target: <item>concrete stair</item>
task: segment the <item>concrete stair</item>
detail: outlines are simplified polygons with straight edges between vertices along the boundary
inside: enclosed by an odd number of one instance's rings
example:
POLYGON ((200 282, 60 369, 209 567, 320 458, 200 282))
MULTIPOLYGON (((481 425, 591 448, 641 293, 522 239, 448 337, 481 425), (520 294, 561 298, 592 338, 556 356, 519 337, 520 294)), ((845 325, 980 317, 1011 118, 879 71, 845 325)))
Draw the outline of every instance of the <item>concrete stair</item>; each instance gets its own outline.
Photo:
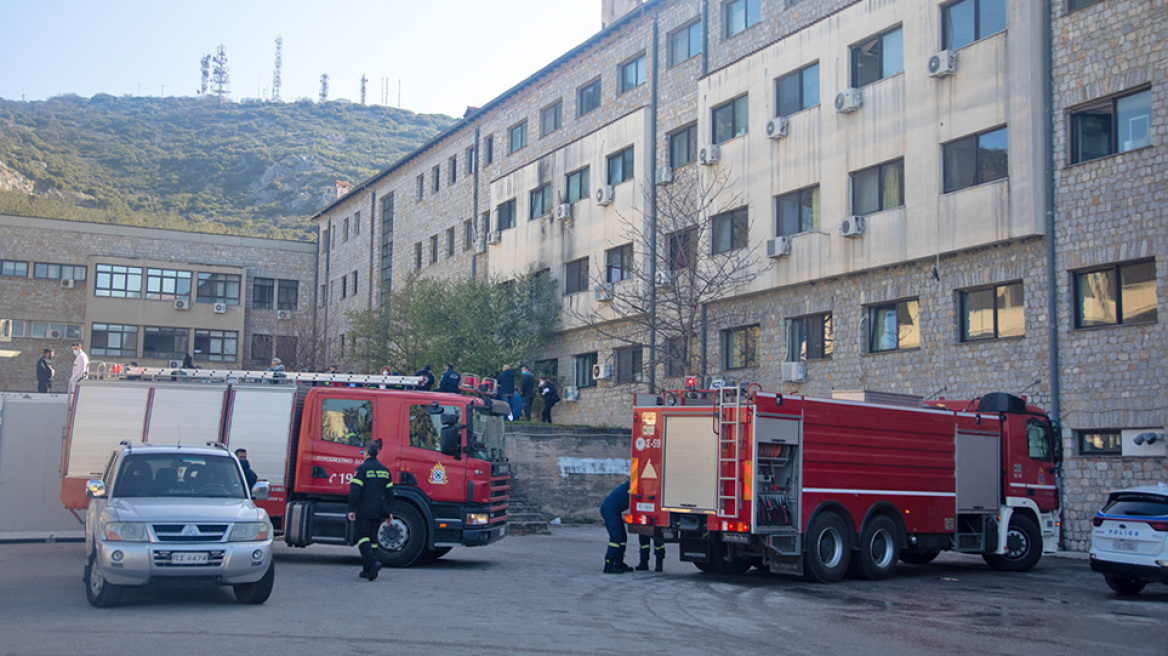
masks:
POLYGON ((545 534, 549 533, 549 519, 540 510, 538 505, 532 502, 520 483, 513 476, 508 513, 508 530, 511 535, 545 534))

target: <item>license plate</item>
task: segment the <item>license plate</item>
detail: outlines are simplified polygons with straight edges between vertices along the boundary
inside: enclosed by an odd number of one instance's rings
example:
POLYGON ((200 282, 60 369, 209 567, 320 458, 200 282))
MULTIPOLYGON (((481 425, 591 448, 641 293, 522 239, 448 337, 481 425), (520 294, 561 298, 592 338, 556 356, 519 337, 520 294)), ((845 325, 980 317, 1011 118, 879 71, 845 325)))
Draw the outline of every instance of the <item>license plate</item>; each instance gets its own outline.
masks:
POLYGON ((653 503, 638 502, 636 505, 637 512, 642 512, 651 513, 655 511, 655 507, 653 503))
POLYGON ((1135 552, 1138 550, 1136 542, 1125 540, 1115 540, 1113 547, 1115 551, 1135 552))
POLYGON ((172 552, 170 562, 174 564, 183 564, 187 565, 208 564, 208 552, 172 552))

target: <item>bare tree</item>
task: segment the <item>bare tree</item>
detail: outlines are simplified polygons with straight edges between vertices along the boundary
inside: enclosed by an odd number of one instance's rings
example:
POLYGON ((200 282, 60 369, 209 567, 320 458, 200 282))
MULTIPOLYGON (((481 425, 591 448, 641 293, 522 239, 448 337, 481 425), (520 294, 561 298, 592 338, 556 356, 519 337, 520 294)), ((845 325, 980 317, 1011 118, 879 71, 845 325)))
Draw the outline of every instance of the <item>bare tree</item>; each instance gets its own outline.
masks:
POLYGON ((213 64, 211 72, 211 89, 218 96, 220 104, 226 103, 230 93, 230 85, 228 60, 224 45, 220 44, 217 49, 217 53, 212 60, 213 64))
MULTIPOLYGON (((582 312, 570 311, 571 318, 589 327, 602 338, 627 346, 647 347, 655 341, 654 357, 645 358, 644 366, 651 371, 663 366, 665 375, 705 374, 710 359, 704 339, 709 325, 733 325, 746 317, 741 304, 721 303, 769 269, 769 264, 758 264, 759 247, 750 245, 751 224, 742 194, 731 187, 727 168, 686 167, 676 171, 673 183, 657 187, 655 236, 650 217, 638 209, 633 217, 620 214, 622 229, 618 238, 611 241, 600 269, 593 267, 589 275, 598 298, 609 299, 582 312), (644 252, 638 257, 632 256, 638 247, 644 252)), ((645 189, 646 207, 651 205, 652 189, 645 189)))
POLYGON ((199 95, 205 97, 208 91, 210 78, 211 56, 212 55, 206 54, 200 58, 200 68, 201 78, 199 91, 199 95))

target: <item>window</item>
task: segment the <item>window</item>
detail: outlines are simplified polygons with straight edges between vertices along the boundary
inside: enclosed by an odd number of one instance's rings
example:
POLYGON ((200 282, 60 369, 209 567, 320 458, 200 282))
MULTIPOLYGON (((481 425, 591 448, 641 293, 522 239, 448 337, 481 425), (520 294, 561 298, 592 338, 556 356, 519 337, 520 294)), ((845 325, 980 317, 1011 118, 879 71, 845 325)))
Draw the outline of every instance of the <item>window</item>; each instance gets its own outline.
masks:
POLYGON ((362 447, 372 441, 373 425, 372 409, 373 405, 371 401, 365 400, 326 398, 321 401, 321 440, 356 447, 362 447))
POLYGON ((464 240, 463 238, 463 250, 466 251, 473 248, 474 234, 473 221, 469 219, 463 223, 464 240))
POLYGON ((699 371, 701 367, 700 346, 696 335, 692 335, 687 338, 683 337, 668 338, 665 343, 666 376, 682 376, 699 371))
POLYGON ((25 322, 22 320, 4 320, 0 322, 0 337, 9 338, 21 338, 25 336, 25 322))
POLYGON ((1101 0, 1067 0, 1067 7, 1068 11, 1073 11, 1096 3, 1101 0))
POLYGON ((388 194, 381 199, 381 220, 382 224, 381 235, 381 280, 388 283, 392 278, 393 246, 394 216, 394 194, 388 194))
POLYGON ((347 242, 349 238, 350 226, 350 220, 347 216, 343 222, 343 234, 342 243, 347 242))
MULTIPOLYGON (((186 271, 148 268, 146 272, 146 300, 156 300, 171 301, 180 299, 190 300, 192 276, 191 271, 186 271)), ((263 279, 271 283, 270 279, 258 278, 255 280, 257 287, 263 279)), ((253 307, 271 307, 257 305, 253 303, 253 307)))
POLYGON ((558 382, 558 359, 554 359, 536 360, 533 364, 533 373, 537 376, 547 376, 552 382, 558 382))
POLYGON ((580 292, 587 291, 589 287, 589 260, 587 257, 576 261, 570 262, 565 265, 565 295, 568 295, 580 292))
POLYGON ((600 106, 601 96, 601 78, 597 79, 581 87, 577 91, 577 113, 578 117, 583 116, 596 109, 600 106))
POLYGON ((610 249, 605 252, 605 282, 614 283, 632 278, 633 252, 632 243, 610 249))
POLYGON ((676 271, 690 267, 696 260, 697 228, 688 228, 669 234, 667 238, 667 255, 670 270, 676 271))
POLYGON ((714 108, 712 112, 713 138, 715 143, 720 144, 742 135, 748 134, 748 96, 745 95, 714 108))
POLYGON ((258 364, 268 364, 273 357, 273 349, 272 336, 266 335, 253 334, 252 339, 250 362, 258 364))
POLYGON ((1050 463, 1052 454, 1050 434, 1050 425, 1044 420, 1029 418, 1026 421, 1027 447, 1029 458, 1050 463))
POLYGON ((721 336, 723 369, 727 370, 758 366, 760 328, 757 324, 756 325, 723 330, 721 336))
POLYGON ((527 146, 527 121, 525 120, 509 129, 509 153, 513 153, 527 146))
POLYGON ((869 353, 916 348, 920 345, 918 300, 914 299, 885 305, 868 307, 867 317, 869 325, 869 353))
POLYGON ((1017 282, 973 290, 960 292, 959 298, 960 302, 961 342, 988 340, 1024 335, 1023 283, 1017 282))
POLYGON ((942 8, 942 48, 947 49, 958 49, 975 41, 1002 32, 1006 29, 1005 0, 960 0, 942 8))
POLYGON ((417 242, 415 245, 415 266, 416 270, 420 270, 423 264, 423 260, 422 249, 423 247, 421 242, 417 242))
POLYGON ((1007 128, 1003 127, 998 129, 952 142, 943 146, 943 164, 944 192, 946 193, 1008 177, 1008 149, 1007 128))
POLYGON ((441 448, 442 414, 453 414, 461 420, 462 410, 461 406, 441 406, 441 413, 433 414, 427 411, 433 406, 427 405, 410 405, 409 446, 438 452, 441 448))
POLYGON ((432 193, 437 193, 440 189, 440 165, 436 165, 432 168, 431 181, 432 193))
POLYGON ((451 227, 446 231, 447 251, 447 256, 450 257, 455 254, 456 237, 455 228, 451 227))
POLYGON ((819 224, 820 196, 818 185, 779 196, 775 198, 776 236, 787 236, 815 230, 819 224))
POLYGON ((354 235, 360 235, 361 215, 361 211, 354 212, 353 219, 354 235))
POLYGON ((493 135, 490 135, 485 138, 485 161, 489 166, 493 161, 493 147, 494 143, 493 139, 493 135))
POLYGON ((691 23, 668 35, 668 65, 672 67, 697 55, 702 51, 702 25, 700 20, 691 23))
POLYGON ((562 101, 557 100, 554 104, 541 110, 541 136, 545 136, 559 129, 562 125, 562 115, 563 105, 562 101))
POLYGON ((328 288, 326 284, 321 284, 319 291, 319 306, 323 308, 328 297, 328 288))
POLYGON ((697 127, 696 123, 685 127, 669 135, 669 159, 671 168, 677 168, 696 159, 697 153, 697 127))
POLYGON ((550 184, 545 184, 529 193, 529 221, 548 214, 551 208, 552 197, 550 184))
POLYGON ((0 276, 28 277, 28 262, 24 262, 5 260, 0 260, 0 276))
POLYGON ((347 274, 341 276, 340 280, 341 290, 341 299, 347 298, 348 294, 348 287, 347 282, 348 278, 347 274))
POLYGON ((723 5, 723 14, 725 29, 725 38, 729 38, 760 22, 760 0, 732 0, 723 5))
POLYGON ((1140 148, 1150 145, 1151 101, 1151 89, 1146 89, 1131 94, 1098 101, 1073 111, 1070 116, 1071 138, 1071 162, 1076 163, 1140 148))
POLYGON ((1157 321, 1156 273, 1154 260, 1148 260, 1132 263, 1118 264, 1074 274, 1075 327, 1080 328, 1157 321))
POLYGON ((283 310, 294 311, 298 309, 298 305, 299 281, 293 280, 278 280, 277 308, 283 310))
POLYGON ((904 183, 903 160, 900 159, 851 173, 852 191, 852 214, 862 215, 874 213, 904 205, 904 183))
POLYGON ((832 313, 824 313, 790 319, 788 326, 788 346, 787 361, 798 361, 824 359, 831 359, 833 351, 832 313))
POLYGON ((237 360, 237 347, 238 333, 234 331, 204 330, 194 330, 194 354, 193 359, 199 361, 206 361, 229 362, 237 360))
POLYGON ((417 176, 416 185, 416 199, 419 201, 423 199, 425 190, 425 185, 424 174, 417 176))
POLYGON ((322 231, 322 236, 321 243, 324 249, 327 250, 331 247, 331 230, 327 228, 322 231))
POLYGON ((438 235, 434 235, 430 237, 430 263, 435 265, 438 261, 438 235))
POLYGON ((617 384, 638 382, 642 381, 643 357, 643 350, 641 346, 632 346, 615 350, 616 367, 615 380, 617 384))
POLYGON ((78 266, 35 262, 33 270, 33 277, 45 279, 72 279, 78 281, 82 281, 86 279, 86 266, 78 266))
POLYGON ((82 337, 82 325, 51 322, 30 321, 29 324, 29 336, 33 338, 60 339, 65 339, 80 340, 82 337))
POLYGON ((743 207, 712 217, 711 222, 711 249, 712 255, 746 247, 748 240, 749 226, 747 208, 743 207))
POLYGON ((851 47, 852 63, 852 87, 862 87, 902 72, 903 62, 902 29, 899 27, 851 47))
POLYGON ((221 302, 230 305, 238 305, 240 298, 240 276, 235 274, 211 273, 202 272, 198 273, 198 281, 197 302, 212 303, 221 302))
POLYGON ((1076 431, 1079 445, 1079 454, 1085 456, 1108 455, 1122 455, 1122 446, 1121 431, 1115 430, 1095 430, 1091 431, 1076 431))
POLYGON ((96 279, 94 286, 94 295, 100 297, 123 298, 140 298, 142 291, 142 269, 138 267, 130 267, 118 265, 95 264, 96 279))
POLYGON ((633 178, 634 168, 634 148, 631 146, 607 157, 607 179, 609 185, 616 185, 633 178))
POLYGON ((589 167, 585 167, 570 173, 566 176, 567 198, 567 203, 573 203, 579 200, 590 198, 589 167))
POLYGON ((251 296, 251 307, 255 309, 271 309, 274 307, 275 295, 275 280, 268 278, 257 278, 253 279, 253 288, 251 296))
POLYGON ((137 355, 137 346, 138 326, 97 323, 91 324, 90 355, 95 356, 108 356, 132 358, 137 355))
POLYGON ((625 93, 645 83, 646 79, 646 55, 642 53, 631 61, 624 63, 621 67, 621 94, 625 93))
POLYGON ((465 169, 464 173, 469 177, 474 171, 474 167, 475 147, 471 146, 466 148, 464 155, 464 163, 465 169))
POLYGON ((186 328, 171 328, 146 326, 143 330, 143 348, 142 357, 150 359, 181 360, 190 352, 188 347, 189 333, 186 328))
POLYGON ((277 336, 276 341, 276 357, 280 357, 287 368, 297 368, 297 354, 298 340, 296 336, 277 336))
POLYGON ((451 186, 457 182, 457 155, 456 155, 449 158, 448 163, 448 181, 451 186))
POLYGON ((500 231, 515 227, 516 223, 516 202, 514 198, 497 206, 497 219, 496 228, 500 231))
POLYGON ((351 295, 356 295, 358 291, 358 271, 354 271, 350 274, 351 286, 351 295))
POLYGON ((779 78, 775 82, 775 87, 777 115, 784 117, 789 116, 805 109, 819 105, 820 101, 819 74, 819 64, 817 62, 779 78))
POLYGON ((581 388, 591 387, 596 385, 596 381, 593 377, 593 368, 598 362, 598 357, 596 352, 573 356, 573 361, 574 383, 576 387, 581 388))

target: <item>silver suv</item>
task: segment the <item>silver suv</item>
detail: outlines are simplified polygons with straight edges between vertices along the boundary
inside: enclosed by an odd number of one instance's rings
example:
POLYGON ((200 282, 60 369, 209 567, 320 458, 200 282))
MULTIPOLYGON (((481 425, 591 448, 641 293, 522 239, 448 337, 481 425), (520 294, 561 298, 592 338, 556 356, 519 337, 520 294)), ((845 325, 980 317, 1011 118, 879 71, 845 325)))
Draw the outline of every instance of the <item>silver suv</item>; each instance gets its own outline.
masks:
POLYGON ((266 512, 254 504, 252 498, 268 498, 268 483, 260 482, 249 492, 239 461, 221 445, 198 447, 124 443, 112 456, 101 479, 88 480, 86 493, 90 500, 86 518, 86 551, 85 582, 89 604, 100 607, 118 604, 126 587, 166 581, 231 585, 239 603, 260 604, 269 598, 275 577, 272 556, 272 524, 266 512))

